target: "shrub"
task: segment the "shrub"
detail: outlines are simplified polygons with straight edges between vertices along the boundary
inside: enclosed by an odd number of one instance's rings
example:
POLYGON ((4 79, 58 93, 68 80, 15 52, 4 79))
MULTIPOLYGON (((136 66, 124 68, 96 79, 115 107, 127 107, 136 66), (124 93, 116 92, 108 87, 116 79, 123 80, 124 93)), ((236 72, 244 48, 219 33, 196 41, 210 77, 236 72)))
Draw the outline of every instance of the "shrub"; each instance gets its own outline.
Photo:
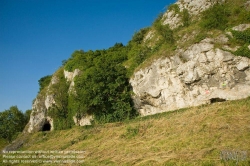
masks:
POLYGON ((159 23, 155 24, 155 28, 159 35, 160 34, 164 40, 164 42, 168 43, 169 44, 173 44, 175 40, 174 41, 173 31, 169 26, 168 24, 164 25, 161 24, 161 22, 157 22, 159 23))
POLYGON ((190 25, 190 17, 189 13, 187 9, 184 9, 181 15, 182 17, 183 26, 186 27, 190 25))
POLYGON ((53 75, 49 75, 45 76, 38 80, 39 84, 39 91, 43 91, 41 90, 48 86, 51 80, 52 76, 53 75))
POLYGON ((145 34, 148 32, 149 28, 143 28, 137 32, 133 35, 132 40, 129 42, 132 43, 141 44, 143 41, 145 34))
POLYGON ((202 19, 200 25, 202 28, 209 29, 218 29, 223 30, 227 27, 229 12, 227 8, 224 4, 218 4, 218 3, 214 5, 207 10, 202 13, 202 19))
POLYGON ((234 37, 238 40, 242 41, 246 43, 250 43, 250 28, 246 29, 248 30, 242 31, 237 31, 231 30, 232 33, 234 37))
POLYGON ((198 43, 207 37, 206 33, 202 32, 200 32, 195 36, 194 41, 196 43, 198 43))
POLYGON ((25 116, 17 107, 18 106, 13 106, 8 110, 6 110, 2 112, 0 112, 0 137, 10 142, 14 139, 15 139, 19 132, 21 132, 24 128, 27 122, 27 120, 25 116))
POLYGON ((48 114, 50 116, 54 119, 54 129, 57 130, 65 129, 70 128, 73 124, 72 116, 69 111, 68 106, 69 95, 68 94, 69 84, 66 80, 63 73, 63 68, 60 68, 55 75, 58 79, 58 82, 54 84, 51 85, 49 93, 51 95, 53 95, 53 99, 55 100, 55 104, 49 109, 48 114))
POLYGON ((179 13, 180 11, 180 9, 178 5, 176 4, 171 4, 170 6, 169 4, 168 10, 173 11, 176 13, 179 13))
POLYGON ((242 56, 250 58, 250 51, 248 47, 248 44, 245 44, 245 45, 241 47, 234 52, 234 54, 238 56, 242 56))
POLYGON ((76 89, 74 108, 78 109, 77 113, 80 115, 86 114, 90 114, 94 115, 96 122, 102 123, 118 121, 123 121, 121 120, 132 118, 135 114, 133 107, 132 100, 130 94, 130 86, 128 81, 126 68, 120 64, 124 61, 124 57, 128 55, 127 54, 126 47, 120 45, 116 45, 106 50, 101 51, 101 55, 93 59, 92 63, 90 68, 85 69, 82 75, 76 77, 75 84, 75 91, 76 89))

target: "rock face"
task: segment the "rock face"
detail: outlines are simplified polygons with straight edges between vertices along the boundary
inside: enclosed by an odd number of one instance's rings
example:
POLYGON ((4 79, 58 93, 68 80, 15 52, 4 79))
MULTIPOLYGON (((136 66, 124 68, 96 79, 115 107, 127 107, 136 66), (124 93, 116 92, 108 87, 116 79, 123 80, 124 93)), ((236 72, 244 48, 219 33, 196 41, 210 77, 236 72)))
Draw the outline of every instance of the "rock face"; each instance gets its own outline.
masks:
POLYGON ((53 120, 51 117, 47 116, 47 112, 50 107, 54 104, 55 104, 55 101, 53 97, 49 92, 51 85, 56 84, 58 83, 58 79, 56 76, 52 76, 51 81, 49 85, 45 95, 39 93, 34 102, 32 106, 32 111, 30 116, 30 120, 27 126, 29 126, 28 127, 27 131, 30 133, 43 130, 43 128, 45 124, 49 124, 50 126, 50 130, 53 130, 53 120))
POLYGON ((69 72, 65 70, 64 71, 64 75, 67 81, 70 82, 69 93, 73 93, 74 91, 74 87, 73 89, 74 85, 74 78, 79 75, 80 75, 80 70, 79 69, 75 69, 73 72, 69 72))
MULTIPOLYGON (((213 39, 207 38, 196 44, 190 45, 187 49, 180 48, 180 45, 190 40, 189 37, 196 36, 198 32, 195 29, 193 32, 187 33, 183 36, 179 36, 174 56, 170 57, 166 55, 162 58, 156 60, 147 67, 135 72, 130 81, 133 88, 135 105, 141 115, 144 116, 173 110, 181 108, 216 102, 220 101, 241 99, 250 96, 250 60, 245 57, 234 56, 231 52, 235 51, 241 46, 236 46, 232 48, 226 43, 230 40, 227 36, 233 37, 232 32, 226 32, 226 36, 223 32, 213 39), (221 47, 216 46, 218 43, 221 47)), ((26 128, 28 132, 42 131, 45 124, 50 125, 50 130, 53 130, 53 119, 47 115, 49 108, 56 103, 53 96, 50 92, 50 86, 58 83, 59 79, 54 75, 47 89, 43 94, 39 93, 33 104, 30 120, 26 128)), ((175 11, 175 9, 169 10, 162 17, 162 24, 168 24, 173 29, 181 26, 181 13, 186 8, 193 19, 198 19, 198 14, 207 9, 217 2, 221 3, 226 0, 179 0, 176 4, 179 11, 175 11)), ((75 93, 74 84, 74 78, 82 72, 76 68, 73 72, 63 71, 65 79, 70 85, 67 91, 70 95, 75 93)), ((157 32, 152 28, 144 38, 144 44, 151 48, 158 41, 157 32)), ((93 117, 89 116, 78 117, 76 115, 72 117, 76 125, 82 126, 91 124, 93 117)), ((241 24, 231 29, 237 31, 243 31, 250 28, 250 24, 241 24)), ((250 49, 250 45, 247 47, 250 49)))
POLYGON ((93 116, 89 115, 88 116, 84 116, 79 119, 76 118, 76 116, 73 116, 74 123, 79 126, 82 126, 91 125, 91 121, 93 120, 93 116))
POLYGON ((149 66, 134 73, 133 77, 130 81, 135 95, 134 97, 135 105, 139 111, 139 113, 143 116, 169 111, 181 108, 216 102, 216 101, 233 100, 244 98, 250 96, 250 58, 235 56, 229 52, 216 48, 215 48, 210 39, 205 39, 199 43, 191 46, 185 50, 180 49, 176 51, 176 55, 169 58, 163 58, 156 60, 149 66))
POLYGON ((177 5, 178 5, 179 11, 180 12, 177 12, 173 10, 168 10, 163 16, 163 25, 169 24, 170 28, 174 29, 182 25, 181 20, 181 16, 180 11, 181 13, 184 9, 188 9, 189 14, 192 16, 198 15, 200 13, 204 11, 213 5, 218 2, 222 3, 226 1, 224 0, 214 0, 210 1, 206 0, 180 0, 174 4, 177 5))
MULTIPOLYGON (((54 129, 53 124, 53 119, 47 115, 47 112, 52 105, 56 103, 53 97, 53 94, 49 93, 51 85, 59 83, 58 82, 58 78, 54 75, 53 75, 50 83, 47 89, 45 94, 43 94, 39 93, 37 97, 34 101, 32 108, 32 112, 31 114, 29 123, 27 125, 27 132, 31 133, 34 132, 43 130, 43 129, 45 125, 50 125, 49 130, 53 130, 54 129)), ((74 92, 74 77, 80 74, 80 70, 75 68, 74 72, 69 72, 64 70, 64 76, 69 84, 70 84, 69 88, 68 93, 74 92)), ((78 121, 74 120, 77 118, 72 117, 76 124, 79 125, 86 125, 90 124, 91 120, 92 117, 83 117, 78 121)))

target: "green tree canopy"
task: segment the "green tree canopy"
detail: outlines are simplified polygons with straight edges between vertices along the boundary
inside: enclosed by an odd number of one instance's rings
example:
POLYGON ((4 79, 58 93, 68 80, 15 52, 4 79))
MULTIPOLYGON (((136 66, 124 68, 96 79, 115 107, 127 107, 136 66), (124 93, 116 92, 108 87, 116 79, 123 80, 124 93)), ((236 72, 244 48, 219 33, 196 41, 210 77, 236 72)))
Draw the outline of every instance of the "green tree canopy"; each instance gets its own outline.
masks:
POLYGON ((83 72, 83 74, 77 77, 75 83, 76 94, 75 99, 77 106, 78 110, 78 114, 92 114, 95 116, 95 120, 101 122, 107 122, 120 121, 125 119, 130 118, 134 115, 130 93, 130 89, 128 79, 126 76, 127 72, 125 67, 121 63, 125 60, 126 56, 126 50, 124 46, 120 44, 116 44, 115 46, 107 50, 101 52, 101 56, 96 57, 92 62, 92 66, 83 72))
POLYGON ((68 105, 68 101, 69 93, 68 95, 69 84, 66 80, 63 73, 63 68, 60 68, 54 76, 56 77, 58 81, 54 84, 51 85, 49 93, 51 95, 53 95, 53 99, 55 100, 55 104, 49 109, 48 113, 53 119, 54 117, 54 128, 57 129, 63 129, 70 128, 73 124, 72 116, 70 115, 69 114, 68 105))
POLYGON ((45 88, 45 87, 49 85, 50 81, 51 81, 52 75, 49 75, 45 76, 38 80, 39 84, 39 89, 40 91, 45 88))
POLYGON ((25 117, 23 113, 16 107, 18 106, 13 106, 9 108, 11 109, 6 110, 2 112, 0 112, 0 137, 1 137, 9 141, 10 142, 14 139, 18 132, 21 132, 24 128, 27 122, 25 117))

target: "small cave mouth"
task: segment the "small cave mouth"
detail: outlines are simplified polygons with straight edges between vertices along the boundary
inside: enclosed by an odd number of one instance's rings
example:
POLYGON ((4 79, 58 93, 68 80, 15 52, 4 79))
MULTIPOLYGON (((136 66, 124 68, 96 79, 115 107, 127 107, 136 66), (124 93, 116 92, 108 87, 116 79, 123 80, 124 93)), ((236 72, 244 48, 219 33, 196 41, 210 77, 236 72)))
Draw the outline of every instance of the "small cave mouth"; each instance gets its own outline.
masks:
POLYGON ((43 123, 42 131, 50 131, 51 129, 51 124, 47 121, 45 121, 44 125, 43 123))
POLYGON ((213 103, 221 102, 225 102, 226 100, 227 99, 219 98, 211 98, 210 101, 211 105, 213 103))

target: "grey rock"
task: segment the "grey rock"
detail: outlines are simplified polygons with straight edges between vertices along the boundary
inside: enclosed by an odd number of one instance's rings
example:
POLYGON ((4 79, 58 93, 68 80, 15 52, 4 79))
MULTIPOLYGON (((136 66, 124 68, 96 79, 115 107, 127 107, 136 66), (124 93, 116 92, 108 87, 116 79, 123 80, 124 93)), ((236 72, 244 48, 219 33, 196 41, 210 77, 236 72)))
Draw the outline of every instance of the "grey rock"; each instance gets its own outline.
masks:
POLYGON ((232 28, 232 29, 236 31, 244 31, 249 28, 250 28, 250 24, 241 24, 239 25, 232 28))
POLYGON ((176 50, 176 56, 169 58, 161 58, 156 60, 150 65, 134 73, 133 77, 129 80, 133 88, 135 105, 141 115, 144 116, 173 110, 181 108, 205 104, 217 101, 230 100, 234 100, 244 98, 250 96, 250 71, 249 67, 250 63, 250 59, 243 57, 236 57, 231 53, 214 47, 214 45, 210 43, 211 40, 207 39, 196 44, 192 45, 185 50, 180 49, 176 50), (179 56, 183 57, 187 60, 186 62, 178 61, 179 56))

